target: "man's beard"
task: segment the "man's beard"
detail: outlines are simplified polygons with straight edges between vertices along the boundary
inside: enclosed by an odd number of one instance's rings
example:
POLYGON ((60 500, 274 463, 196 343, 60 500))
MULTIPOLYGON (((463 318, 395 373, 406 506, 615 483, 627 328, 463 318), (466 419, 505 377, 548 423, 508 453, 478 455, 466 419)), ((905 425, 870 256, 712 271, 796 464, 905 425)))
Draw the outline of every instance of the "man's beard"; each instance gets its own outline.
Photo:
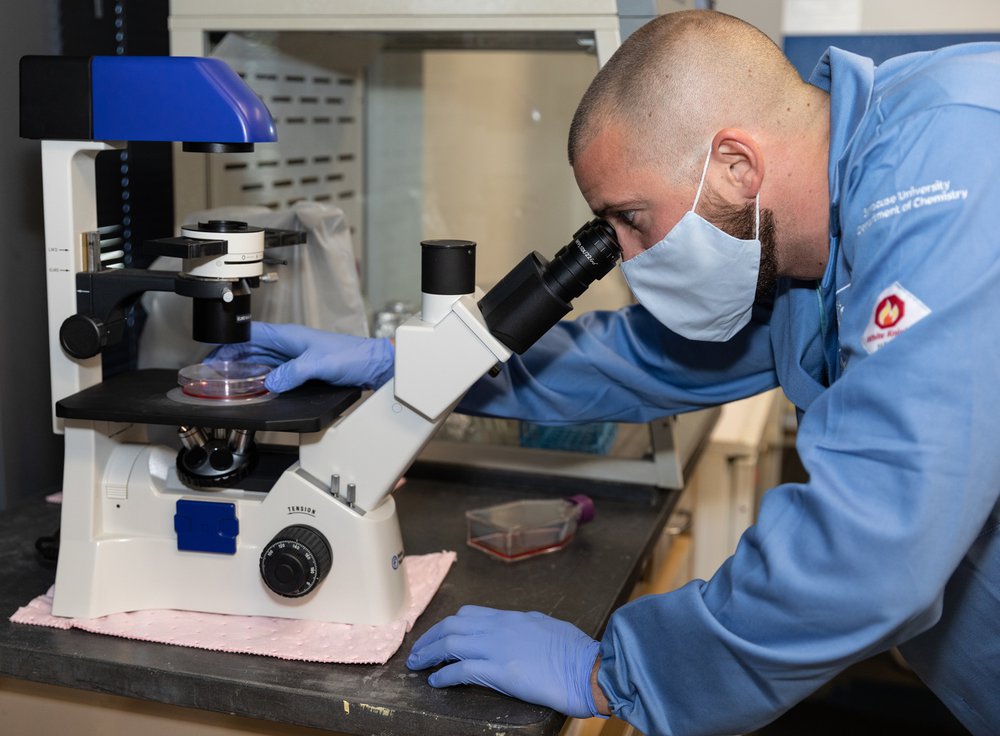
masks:
MULTIPOLYGON (((777 279, 777 266, 774 242, 775 226, 773 210, 761 208, 759 238, 761 245, 760 263, 754 303, 772 303, 777 279)), ((754 239, 756 227, 755 218, 755 203, 742 206, 725 204, 718 206, 713 203, 703 210, 703 217, 720 229, 732 236, 744 240, 754 239)))

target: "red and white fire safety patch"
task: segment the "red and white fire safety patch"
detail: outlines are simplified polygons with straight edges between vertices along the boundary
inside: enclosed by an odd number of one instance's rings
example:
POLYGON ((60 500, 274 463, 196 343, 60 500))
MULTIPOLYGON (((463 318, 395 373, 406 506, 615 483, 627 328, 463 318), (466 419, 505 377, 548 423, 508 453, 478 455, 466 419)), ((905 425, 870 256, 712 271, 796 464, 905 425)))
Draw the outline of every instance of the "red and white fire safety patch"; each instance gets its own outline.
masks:
POLYGON ((877 297, 871 317, 862 338, 862 347, 870 354, 883 347, 890 341, 927 316, 931 310, 915 296, 895 281, 891 286, 882 291, 877 297))

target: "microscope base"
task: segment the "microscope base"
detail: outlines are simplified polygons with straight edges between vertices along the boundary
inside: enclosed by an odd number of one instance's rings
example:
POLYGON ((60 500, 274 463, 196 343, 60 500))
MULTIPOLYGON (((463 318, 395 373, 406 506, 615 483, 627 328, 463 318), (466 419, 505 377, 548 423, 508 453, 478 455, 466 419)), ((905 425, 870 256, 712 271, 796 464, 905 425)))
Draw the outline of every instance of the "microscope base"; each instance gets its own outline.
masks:
POLYGON ((238 615, 266 616, 360 624, 383 624, 404 615, 408 601, 405 574, 401 564, 404 554, 394 500, 389 495, 381 505, 362 515, 322 489, 293 463, 267 493, 233 489, 201 492, 184 487, 176 478, 173 449, 159 446, 119 443, 113 437, 114 426, 69 421, 66 428, 66 467, 60 551, 53 605, 54 615, 91 618, 117 612, 150 609, 177 609, 238 615), (277 595, 264 582, 260 568, 261 554, 283 529, 305 526, 325 538, 332 558, 328 574, 300 598, 277 595), (179 509, 189 508, 177 502, 194 502, 199 515, 192 521, 179 509))

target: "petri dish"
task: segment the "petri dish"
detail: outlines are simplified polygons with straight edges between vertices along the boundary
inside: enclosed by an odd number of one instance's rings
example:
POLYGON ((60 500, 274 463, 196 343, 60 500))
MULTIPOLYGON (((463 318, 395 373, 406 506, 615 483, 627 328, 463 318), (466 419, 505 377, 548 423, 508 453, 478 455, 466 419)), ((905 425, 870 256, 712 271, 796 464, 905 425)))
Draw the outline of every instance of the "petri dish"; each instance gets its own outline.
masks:
POLYGON ((261 396, 268 393, 264 385, 265 378, 271 370, 271 366, 239 361, 218 361, 214 362, 194 364, 178 370, 178 383, 184 395, 200 399, 221 400, 247 399, 261 396))
POLYGON ((594 503, 589 497, 580 495, 565 499, 542 499, 522 500, 466 511, 468 545, 507 562, 525 559, 561 549, 571 541, 579 524, 588 523, 593 517, 594 503))

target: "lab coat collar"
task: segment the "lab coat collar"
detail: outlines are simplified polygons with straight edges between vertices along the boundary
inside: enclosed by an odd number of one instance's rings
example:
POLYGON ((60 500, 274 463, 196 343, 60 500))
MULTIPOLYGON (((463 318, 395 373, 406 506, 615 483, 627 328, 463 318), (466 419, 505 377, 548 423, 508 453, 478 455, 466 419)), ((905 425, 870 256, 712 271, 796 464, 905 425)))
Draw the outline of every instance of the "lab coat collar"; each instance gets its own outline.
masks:
POLYGON ((862 120, 868 111, 873 91, 875 66, 871 59, 853 54, 835 47, 829 47, 810 76, 809 82, 830 94, 829 188, 830 192, 830 238, 831 250, 821 285, 825 291, 831 285, 835 272, 836 251, 840 235, 840 218, 839 213, 841 182, 844 176, 851 143, 862 120))

